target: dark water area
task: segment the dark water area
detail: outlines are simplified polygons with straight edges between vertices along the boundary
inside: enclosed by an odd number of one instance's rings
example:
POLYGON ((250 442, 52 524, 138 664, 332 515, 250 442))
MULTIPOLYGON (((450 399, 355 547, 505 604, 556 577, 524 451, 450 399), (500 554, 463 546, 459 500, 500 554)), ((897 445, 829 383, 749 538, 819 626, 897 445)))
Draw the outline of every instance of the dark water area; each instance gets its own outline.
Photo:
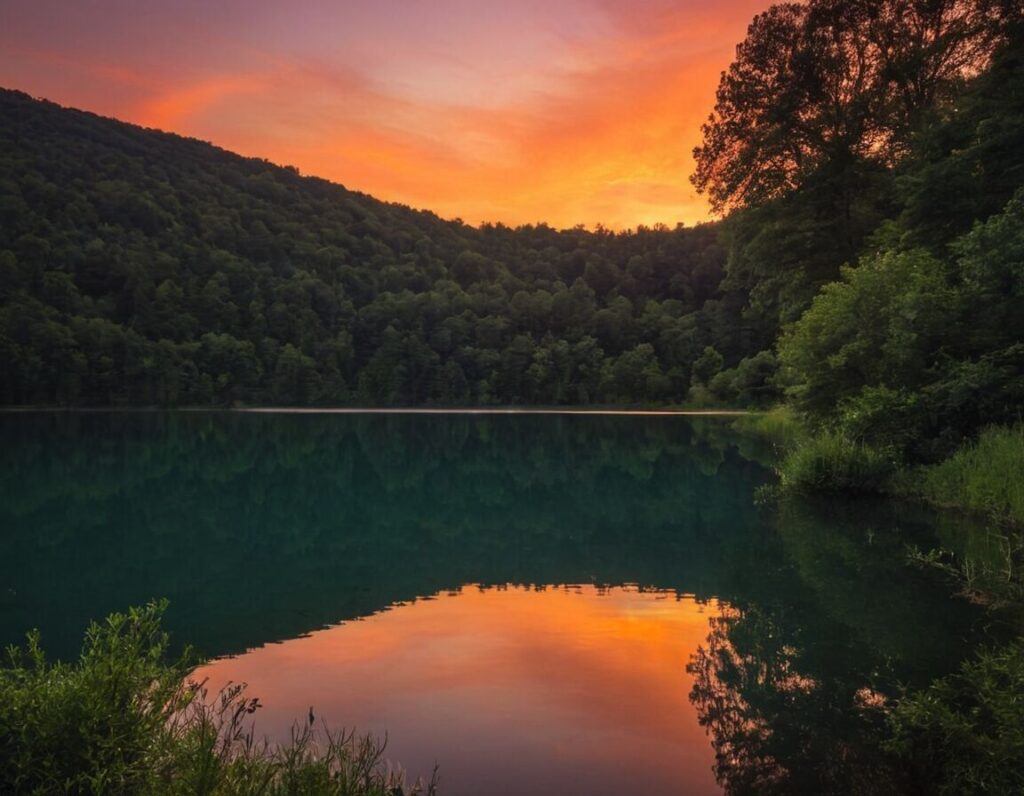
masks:
POLYGON ((202 671, 213 682, 245 680, 264 705, 256 727, 282 739, 311 704, 333 723, 389 735, 388 756, 415 774, 440 764, 443 793, 703 793, 766 787, 777 792, 868 792, 886 776, 899 783, 878 749, 887 698, 953 670, 987 635, 990 622, 977 608, 955 597, 937 574, 907 566, 907 547, 965 549, 982 537, 962 521, 901 504, 830 501, 757 506, 755 491, 770 480, 771 449, 729 430, 729 420, 682 417, 140 413, 29 413, 0 417, 0 644, 15 643, 37 626, 51 655, 74 657, 87 621, 155 597, 169 597, 168 629, 214 661, 202 671))

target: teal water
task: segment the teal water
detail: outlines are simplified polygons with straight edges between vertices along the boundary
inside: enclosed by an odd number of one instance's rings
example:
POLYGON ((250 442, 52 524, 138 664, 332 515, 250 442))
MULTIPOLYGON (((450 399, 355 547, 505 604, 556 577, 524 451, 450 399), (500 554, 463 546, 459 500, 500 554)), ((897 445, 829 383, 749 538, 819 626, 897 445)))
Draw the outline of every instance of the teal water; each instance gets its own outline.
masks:
POLYGON ((444 793, 507 792, 737 791, 773 781, 780 792, 860 791, 887 776, 900 784, 877 750, 884 699, 951 670, 983 637, 986 619, 934 575, 906 566, 906 547, 963 546, 973 537, 963 523, 907 506, 833 501, 758 507, 754 491, 770 480, 771 450, 729 431, 728 420, 681 417, 144 413, 31 413, 0 416, 0 643, 12 643, 37 626, 53 655, 74 656, 87 621, 154 597, 169 597, 168 629, 213 659, 213 677, 245 677, 267 705, 264 730, 283 735, 293 707, 315 704, 339 722, 390 733, 389 753, 415 773, 440 763, 444 793))

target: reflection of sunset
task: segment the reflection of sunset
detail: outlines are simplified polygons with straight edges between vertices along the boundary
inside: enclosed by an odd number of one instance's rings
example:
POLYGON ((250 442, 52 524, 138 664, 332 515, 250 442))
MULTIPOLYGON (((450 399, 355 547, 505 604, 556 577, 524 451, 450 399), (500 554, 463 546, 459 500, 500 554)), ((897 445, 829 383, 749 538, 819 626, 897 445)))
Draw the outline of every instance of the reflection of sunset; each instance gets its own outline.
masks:
POLYGON ((266 707, 257 714, 258 730, 284 736, 293 718, 304 716, 311 704, 328 723, 390 734, 388 754, 412 772, 426 772, 439 761, 446 793, 494 792, 494 782, 507 782, 510 793, 530 791, 529 776, 537 788, 573 781, 586 793, 616 793, 645 788, 690 793, 715 792, 712 748, 688 699, 693 680, 684 669, 720 608, 673 595, 618 588, 600 591, 592 587, 480 589, 468 586, 459 593, 399 606, 386 612, 214 663, 200 672, 216 688, 226 680, 244 681, 266 707))
POLYGON ((762 1, 572 0, 563 3, 444 0, 432 3, 381 2, 371 3, 311 1, 297 6, 265 2, 145 4, 113 0, 83 5, 41 0, 5 10, 0 35, 0 84, 122 119, 206 139, 233 150, 287 164, 378 196, 477 222, 632 225, 701 221, 708 211, 687 182, 700 124, 711 109, 719 72, 727 66, 751 16, 768 4, 762 1))

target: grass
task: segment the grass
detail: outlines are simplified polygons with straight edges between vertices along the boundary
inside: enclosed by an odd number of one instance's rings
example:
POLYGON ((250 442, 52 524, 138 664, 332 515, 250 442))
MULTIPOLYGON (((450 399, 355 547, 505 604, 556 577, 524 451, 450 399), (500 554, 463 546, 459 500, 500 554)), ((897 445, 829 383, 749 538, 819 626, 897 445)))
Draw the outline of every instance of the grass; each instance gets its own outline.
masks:
POLYGON ((754 435, 764 439, 784 450, 793 447, 804 435, 803 426, 788 407, 780 405, 764 412, 753 413, 737 418, 733 423, 733 428, 741 433, 754 435))
POLYGON ((976 442, 967 445, 939 464, 900 471, 892 480, 890 491, 897 496, 922 500, 942 508, 950 508, 983 516, 993 523, 987 533, 981 554, 955 555, 943 549, 914 554, 914 561, 942 569, 959 584, 962 593, 975 601, 997 608, 1016 608, 1017 617, 1024 617, 1024 573, 1021 566, 1024 561, 1024 449, 1024 423, 1010 427, 992 427, 983 431, 976 442))
POLYGON ((801 442, 790 450, 778 467, 782 492, 807 493, 878 494, 883 492, 897 465, 892 451, 863 444, 836 432, 822 432, 801 442))
POLYGON ((991 427, 983 431, 977 441, 963 447, 947 459, 935 465, 901 469, 893 450, 857 442, 839 432, 824 432, 811 436, 804 435, 798 423, 782 408, 762 415, 740 418, 734 426, 738 429, 786 441, 782 448, 788 451, 779 467, 780 485, 783 491, 809 493, 815 492, 882 493, 897 497, 923 500, 941 508, 952 508, 981 515, 1004 525, 1024 527, 1024 423, 1008 427, 991 427))
POLYGON ((897 494, 919 498, 941 507, 956 508, 983 515, 1000 523, 1024 527, 1024 423, 1009 427, 992 427, 984 430, 976 442, 962 448, 949 458, 936 465, 916 468, 902 474, 894 481, 894 490, 897 494))
POLYGON ((88 628, 80 657, 75 663, 49 662, 41 649, 38 632, 30 634, 25 648, 10 648, 0 675, 0 793, 65 794, 304 794, 340 796, 391 796, 436 792, 437 779, 408 786, 402 773, 384 762, 384 743, 372 737, 316 726, 312 711, 307 720, 294 725, 289 743, 276 745, 257 739, 251 718, 260 705, 257 699, 247 696, 244 685, 233 685, 211 697, 204 684, 189 680, 193 667, 188 655, 168 661, 169 636, 160 629, 166 603, 153 603, 118 614, 88 628))

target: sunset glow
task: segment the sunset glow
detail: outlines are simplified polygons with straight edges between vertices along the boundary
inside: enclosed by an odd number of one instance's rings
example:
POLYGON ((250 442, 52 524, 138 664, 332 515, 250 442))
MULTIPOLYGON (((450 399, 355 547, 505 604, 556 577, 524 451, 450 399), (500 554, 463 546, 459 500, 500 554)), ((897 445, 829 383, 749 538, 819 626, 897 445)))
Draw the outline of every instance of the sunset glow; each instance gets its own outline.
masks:
POLYGON ((435 760, 448 761, 441 771, 447 793, 554 793, 567 765, 577 772, 579 793, 626 793, 637 784, 635 771, 642 771, 651 792, 702 794, 719 792, 712 775, 713 748, 688 696, 694 680, 685 667, 709 631, 710 621, 722 608, 665 592, 642 592, 630 587, 599 591, 593 587, 487 588, 468 586, 454 593, 396 607, 386 612, 215 662, 195 673, 216 689, 228 681, 247 683, 264 706, 256 715, 258 730, 286 739, 295 717, 306 717, 310 704, 330 723, 389 735, 388 753, 412 772, 429 772, 435 760))
POLYGON ((260 2, 137 2, 122 0, 75 3, 38 0, 5 4, 0 13, 0 85, 117 118, 210 141, 231 150, 289 165, 384 199, 426 208, 473 223, 493 221, 515 224, 543 221, 559 227, 600 223, 616 228, 658 223, 697 222, 709 217, 707 205, 688 182, 700 125, 712 107, 715 87, 752 15, 767 5, 763 0, 727 0, 714 4, 692 0, 570 0, 564 2, 469 0, 383 0, 373 3, 317 0, 296 4, 260 2))

